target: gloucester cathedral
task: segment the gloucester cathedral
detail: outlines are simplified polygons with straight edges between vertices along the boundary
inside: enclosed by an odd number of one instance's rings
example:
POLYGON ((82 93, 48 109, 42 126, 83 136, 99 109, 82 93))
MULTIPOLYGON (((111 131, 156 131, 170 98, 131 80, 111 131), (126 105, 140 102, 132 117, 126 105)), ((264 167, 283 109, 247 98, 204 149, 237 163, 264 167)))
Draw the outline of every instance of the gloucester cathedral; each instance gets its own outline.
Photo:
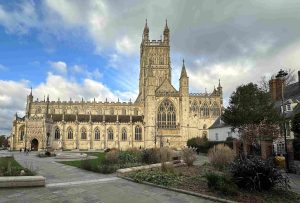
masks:
POLYGON ((198 136, 207 136, 207 131, 221 113, 223 107, 222 94, 222 88, 220 84, 209 93, 189 93, 189 77, 183 60, 179 83, 179 91, 171 83, 172 72, 170 54, 170 32, 167 23, 164 28, 162 40, 149 40, 149 27, 146 21, 140 47, 140 60, 139 93, 135 101, 124 102, 92 101, 60 101, 50 101, 49 96, 43 100, 35 100, 32 91, 27 97, 27 103, 24 117, 15 116, 10 138, 11 148, 15 150, 26 147, 36 151, 51 147, 52 149, 67 150, 96 150, 108 148, 114 148, 125 149, 134 147, 139 148, 150 148, 156 146, 167 146, 179 148, 184 147, 188 139, 198 136))

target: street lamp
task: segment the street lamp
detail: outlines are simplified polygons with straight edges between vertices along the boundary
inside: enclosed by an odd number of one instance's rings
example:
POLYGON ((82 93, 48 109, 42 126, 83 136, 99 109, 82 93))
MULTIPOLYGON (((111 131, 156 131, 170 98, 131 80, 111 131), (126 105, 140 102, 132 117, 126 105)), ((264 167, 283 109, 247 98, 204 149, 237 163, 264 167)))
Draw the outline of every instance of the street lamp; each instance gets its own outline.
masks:
POLYGON ((289 171, 289 165, 288 154, 287 147, 286 130, 285 114, 284 101, 284 81, 285 77, 289 74, 287 72, 281 69, 280 70, 276 76, 276 78, 281 80, 282 84, 281 88, 282 88, 281 90, 282 108, 283 124, 284 137, 285 151, 286 170, 289 171))

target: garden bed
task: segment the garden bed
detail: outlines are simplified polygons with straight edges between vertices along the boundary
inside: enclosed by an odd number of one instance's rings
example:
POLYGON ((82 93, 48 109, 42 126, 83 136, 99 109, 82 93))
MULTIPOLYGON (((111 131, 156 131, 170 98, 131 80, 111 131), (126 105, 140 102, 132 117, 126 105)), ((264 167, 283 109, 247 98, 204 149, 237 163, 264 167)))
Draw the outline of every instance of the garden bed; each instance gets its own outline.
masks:
POLYGON ((123 175, 124 177, 129 178, 137 182, 148 182, 157 185, 166 187, 171 188, 193 192, 197 194, 201 194, 235 201, 240 202, 300 202, 300 195, 296 193, 290 191, 275 189, 265 192, 250 192, 242 190, 238 188, 230 183, 228 183, 222 191, 211 190, 208 186, 208 183, 206 177, 207 174, 213 172, 224 176, 230 179, 228 172, 216 169, 210 164, 205 164, 201 166, 183 166, 171 168, 169 171, 163 172, 159 169, 152 169, 135 172, 128 173, 123 175))
POLYGON ((34 176, 35 174, 34 172, 29 170, 29 169, 23 167, 13 158, 15 157, 0 157, 0 176, 34 176))

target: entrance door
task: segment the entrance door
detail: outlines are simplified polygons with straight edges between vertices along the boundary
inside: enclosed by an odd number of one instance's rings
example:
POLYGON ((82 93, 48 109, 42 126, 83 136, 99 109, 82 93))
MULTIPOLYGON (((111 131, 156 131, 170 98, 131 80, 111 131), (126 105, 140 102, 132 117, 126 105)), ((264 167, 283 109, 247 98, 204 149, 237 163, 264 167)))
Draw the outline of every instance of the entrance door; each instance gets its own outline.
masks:
POLYGON ((37 151, 38 149, 38 140, 37 139, 33 139, 31 142, 31 150, 33 151, 37 151))

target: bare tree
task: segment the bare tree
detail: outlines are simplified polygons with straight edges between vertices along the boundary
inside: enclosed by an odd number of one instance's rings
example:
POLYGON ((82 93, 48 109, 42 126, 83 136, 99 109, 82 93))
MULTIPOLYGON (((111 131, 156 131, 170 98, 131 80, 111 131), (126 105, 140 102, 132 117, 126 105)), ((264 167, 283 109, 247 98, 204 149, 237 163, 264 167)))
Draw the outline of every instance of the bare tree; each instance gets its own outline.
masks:
POLYGON ((288 75, 285 77, 285 86, 289 85, 295 82, 296 80, 296 78, 295 69, 291 69, 291 68, 287 70, 288 75))

